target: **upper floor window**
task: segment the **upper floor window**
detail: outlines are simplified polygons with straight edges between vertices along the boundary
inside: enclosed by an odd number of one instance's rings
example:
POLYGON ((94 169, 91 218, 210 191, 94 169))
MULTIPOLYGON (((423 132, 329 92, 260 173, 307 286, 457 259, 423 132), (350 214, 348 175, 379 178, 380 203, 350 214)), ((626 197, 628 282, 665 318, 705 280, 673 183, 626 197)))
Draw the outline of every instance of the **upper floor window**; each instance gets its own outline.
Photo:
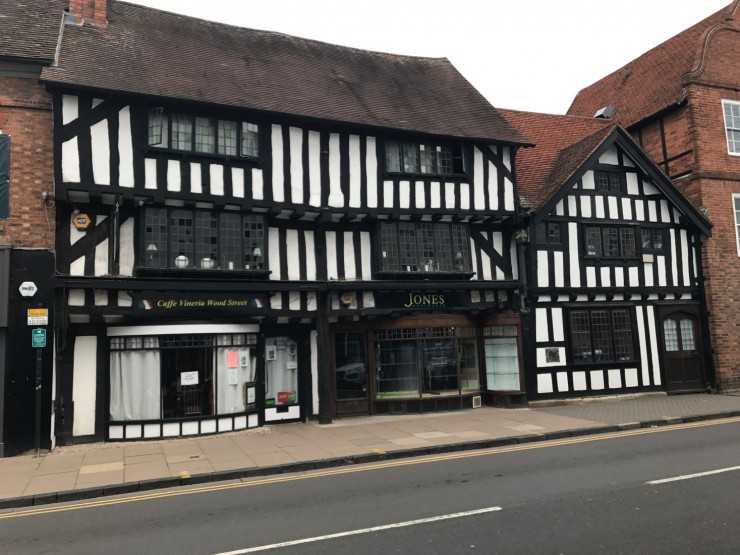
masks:
POLYGON ((440 144, 424 144, 406 141, 389 140, 385 142, 386 153, 385 160, 387 173, 402 173, 448 175, 463 174, 465 170, 462 149, 462 145, 458 143, 440 144))
POLYGON ((654 228, 644 228, 641 230, 642 246, 642 252, 662 252, 664 243, 663 238, 663 230, 654 228))
POLYGON ((585 246, 585 252, 586 256, 594 257, 617 258, 632 258, 636 256, 635 228, 631 227, 607 226, 584 226, 585 246))
POLYGON ((571 338, 573 359, 575 363, 588 363, 630 361, 635 359, 634 343, 630 310, 626 308, 605 308, 597 309, 571 310, 570 315, 571 338))
POLYGON ((216 213, 210 211, 167 208, 147 208, 144 213, 143 250, 143 266, 147 268, 172 269, 236 270, 249 271, 265 270, 266 224, 263 216, 224 212, 216 213))
POLYGON ((740 155, 740 102, 736 101, 722 100, 728 149, 728 153, 734 155, 740 155))
POLYGON ((597 191, 612 192, 621 192, 624 190, 623 185, 623 172, 619 171, 605 170, 595 170, 595 187, 597 191))
POLYGON ((736 237, 738 256, 740 256, 740 194, 734 194, 733 197, 734 217, 736 233, 736 237))
POLYGON ((151 146, 191 152, 255 158, 259 156, 258 125, 250 123, 195 116, 183 113, 168 113, 162 107, 149 110, 148 121, 148 145, 151 146))
POLYGON ((433 223, 427 222, 381 222, 379 228, 381 257, 380 272, 426 272, 449 273, 455 272, 466 273, 471 271, 471 260, 468 227, 464 224, 433 223))
POLYGON ((535 241, 540 244, 561 244, 561 222, 542 222, 537 224, 535 230, 535 241))

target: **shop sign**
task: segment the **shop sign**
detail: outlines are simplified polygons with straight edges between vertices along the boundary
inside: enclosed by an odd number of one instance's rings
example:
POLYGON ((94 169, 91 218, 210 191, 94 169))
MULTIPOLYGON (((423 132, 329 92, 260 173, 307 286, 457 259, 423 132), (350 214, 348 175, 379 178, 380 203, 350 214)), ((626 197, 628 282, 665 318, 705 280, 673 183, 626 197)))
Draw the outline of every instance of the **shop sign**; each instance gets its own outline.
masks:
POLYGON ((85 231, 91 224, 91 218, 86 214, 80 213, 73 216, 73 224, 76 229, 80 231, 85 231))
POLYGON ((133 308, 150 316, 220 315, 239 315, 248 312, 255 313, 262 312, 267 305, 266 297, 259 295, 246 295, 238 293, 190 293, 174 292, 170 293, 154 292, 133 293, 133 308))
POLYGON ((277 394, 277 404, 296 403, 296 392, 292 391, 279 391, 277 394))
POLYGON ((416 291, 402 293, 398 292, 380 292, 375 295, 376 305, 381 308, 415 310, 440 310, 469 307, 470 303, 469 295, 465 292, 453 291, 416 291))

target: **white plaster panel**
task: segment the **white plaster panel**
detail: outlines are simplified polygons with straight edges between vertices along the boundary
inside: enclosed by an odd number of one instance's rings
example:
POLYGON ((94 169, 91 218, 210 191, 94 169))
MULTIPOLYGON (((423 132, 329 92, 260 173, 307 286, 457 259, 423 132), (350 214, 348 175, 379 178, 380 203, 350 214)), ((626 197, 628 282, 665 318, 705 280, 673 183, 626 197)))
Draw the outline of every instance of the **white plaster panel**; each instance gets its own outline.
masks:
POLYGON ((62 121, 63 125, 70 123, 79 117, 79 108, 77 96, 67 95, 62 95, 62 121))
POLYGON ((108 297, 107 290, 100 290, 96 289, 93 293, 94 299, 94 306, 108 306, 108 297))
MULTIPOLYGON (((67 296, 68 302, 68 306, 85 306, 85 291, 81 289, 70 289, 67 296)), ((83 275, 81 274, 71 274, 74 275, 83 275)))
POLYGON ((256 200, 264 200, 264 187, 263 170, 256 168, 252 168, 252 198, 256 200))
POLYGON ((622 198, 622 209, 623 219, 627 221, 633 219, 632 209, 632 205, 629 198, 622 198))
POLYGON ((93 435, 95 430, 97 375, 97 336, 79 336, 75 338, 73 360, 73 389, 72 393, 74 405, 73 436, 79 436, 93 435))
POLYGON ((192 193, 200 194, 203 190, 202 185, 202 167, 200 163, 192 162, 190 164, 190 188, 192 193))
POLYGON ((415 203, 417 209, 423 209, 426 207, 425 190, 423 181, 415 181, 415 203))
POLYGON ((621 267, 615 267, 614 270, 615 284, 613 284, 617 287, 624 287, 625 283, 624 282, 624 267, 619 266, 621 267))
POLYGON ((366 161, 367 183, 367 202, 369 208, 376 208, 378 204, 378 197, 377 193, 379 182, 377 178, 377 153, 376 138, 368 136, 366 139, 366 161))
POLYGON ((330 280, 334 279, 334 280, 338 279, 338 275, 337 258, 338 254, 336 248, 336 232, 332 231, 326 231, 326 247, 327 269, 327 276, 330 280))
POLYGON ((287 279, 292 280, 300 280, 300 263, 299 248, 298 231, 289 228, 286 232, 286 242, 287 270, 288 272, 287 279))
POLYGON ((372 266, 371 268, 372 251, 371 234, 368 232, 360 232, 361 248, 361 252, 362 274, 360 278, 364 280, 372 280, 372 266))
POLYGON ((549 268, 547 252, 545 251, 537 251, 537 285, 540 287, 549 287, 549 268))
POLYGON ((224 166, 220 164, 210 164, 209 168, 210 182, 210 194, 218 196, 224 196, 224 166))
POLYGON ((548 362, 546 353, 548 349, 553 347, 541 347, 536 349, 536 359, 538 368, 553 367, 565 366, 566 362, 566 355, 564 347, 554 347, 558 350, 559 356, 559 362, 548 362))
POLYGON ((661 221, 665 223, 671 223, 671 213, 668 202, 668 201, 664 199, 660 201, 661 217, 661 221))
POLYGON ((182 426, 181 431, 182 436, 197 435, 199 431, 198 421, 192 421, 190 422, 182 422, 182 426))
POLYGON ((650 344, 655 347, 652 350, 652 360, 651 360, 653 372, 653 381, 654 385, 661 385, 659 353, 656 326, 655 312, 653 306, 648 306, 646 309, 650 344))
POLYGON ((667 283, 667 276, 666 257, 662 255, 658 255, 656 258, 656 263, 658 278, 658 286, 665 287, 667 283))
POLYGON ((617 197, 610 196, 608 197, 609 217, 610 219, 615 220, 619 219, 618 201, 617 197))
POLYGON ((553 383, 551 374, 537 374, 537 392, 541 394, 544 393, 553 393, 553 383))
POLYGON ((609 388, 614 389, 618 389, 622 387, 621 375, 620 370, 616 369, 609 369, 607 372, 608 376, 608 380, 609 388))
POLYGON ((410 207, 410 182, 407 180, 403 180, 399 182, 399 202, 400 208, 407 209, 410 207))
POLYGON ((504 181, 504 209, 507 211, 513 212, 515 208, 514 195, 514 189, 513 182, 509 179, 507 177, 504 181))
POLYGON ((578 242, 578 224, 574 222, 568 223, 568 235, 569 247, 568 252, 570 268, 570 285, 573 287, 580 287, 581 285, 580 270, 578 242))
POLYGON ((555 208, 555 214, 559 216, 563 216, 564 214, 564 202, 562 198, 556 205, 555 208))
POLYGON ((283 162, 284 154, 282 132, 282 126, 274 124, 271 127, 272 163, 272 192, 273 200, 277 202, 285 202, 284 191, 284 179, 283 162))
POLYGON ((638 221, 645 221, 644 201, 639 199, 635 201, 635 219, 638 221))
MULTIPOLYGON (((503 246, 503 234, 500 232, 492 232, 492 242, 494 250, 502 255, 503 255, 504 251, 503 246)), ((502 269, 498 266, 496 266, 495 271, 496 274, 495 279, 501 281, 505 279, 505 275, 502 269)))
POLYGON ((586 218, 590 218, 592 216, 591 201, 590 197, 584 196, 580 197, 581 205, 581 213, 582 217, 586 218))
POLYGON ((554 257, 555 271, 555 287, 562 287, 565 285, 564 281, 565 277, 564 266, 564 253, 560 251, 553 252, 554 257))
POLYGON ((505 167, 509 170, 511 170, 511 151, 509 147, 502 147, 502 156, 504 164, 505 167))
POLYGON ((133 160, 133 142, 131 128, 131 119, 129 105, 119 111, 118 147, 119 159, 119 186, 129 188, 134 187, 133 160))
POLYGON ((629 281, 629 287, 640 287, 639 278, 639 269, 636 267, 631 267, 628 269, 629 281))
MULTIPOLYGON (((551 314, 553 330, 553 341, 559 342, 564 340, 564 328, 563 309, 558 307, 551 309, 551 314)), ((560 360, 565 360, 564 355, 560 360)))
POLYGON ((62 181, 80 183, 80 167, 78 141, 75 136, 62 144, 62 181))
POLYGON ((99 185, 110 185, 110 145, 108 131, 108 121, 104 119, 91 126, 90 130, 91 138, 91 146, 93 177, 94 182, 99 185))
POLYGON ((590 370, 591 388, 593 390, 604 390, 604 378, 603 371, 599 370, 590 370))
POLYGON ((454 208, 455 204, 455 184, 453 183, 445 182, 444 187, 444 206, 447 208, 454 208))
POLYGON ((270 279, 277 280, 283 279, 281 275, 280 266, 280 242, 278 229, 269 227, 268 232, 269 268, 271 272, 270 279))
POLYGON ((245 194, 245 177, 244 168, 231 167, 232 179, 232 193, 235 198, 244 198, 245 194))
POLYGON ((479 254, 481 254, 482 278, 478 279, 489 280, 495 279, 492 272, 492 265, 490 257, 483 251, 479 254))
POLYGON ((156 159, 146 158, 144 162, 145 176, 145 189, 157 189, 157 163, 156 159))
POLYGON ((393 196, 394 190, 394 183, 391 181, 383 181, 383 195, 384 199, 383 200, 385 208, 390 208, 394 207, 394 200, 393 196))
POLYGON ((599 163, 601 164, 618 165, 619 161, 618 157, 617 150, 614 146, 610 146, 599 158, 599 163))
POLYGON ((137 439, 142 438, 142 424, 127 424, 125 428, 126 439, 137 439))
POLYGON ((586 287, 596 287, 596 270, 594 266, 590 266, 586 268, 586 287))
POLYGON ((431 182, 430 191, 430 208, 441 208, 441 182, 431 182))
POLYGON ((341 189, 341 160, 339 135, 333 132, 329 137, 329 195, 328 204, 332 207, 343 207, 345 203, 344 195, 341 189))
POLYGON ((363 292, 363 305, 367 308, 374 308, 375 306, 374 296, 373 292, 363 292))
POLYGON ((581 181, 581 187, 585 190, 595 190, 595 179, 593 171, 589 170, 582 176, 581 181))
POLYGON ((315 281, 317 276, 316 271, 315 243, 314 238, 314 231, 306 231, 304 234, 306 249, 306 276, 308 281, 315 281))
POLYGON ((638 378, 638 372, 637 368, 629 368, 625 370, 625 387, 636 387, 639 385, 638 378))
POLYGON ((565 392, 569 391, 568 380, 568 372, 557 372, 556 375, 558 391, 561 392, 565 392))
POLYGON ((658 222, 657 209, 657 202, 650 200, 652 201, 647 201, 648 209, 648 222, 658 222))
POLYGON ((182 186, 181 183, 182 178, 181 175, 180 163, 179 160, 168 160, 167 175, 167 190, 170 191, 177 192, 181 191, 182 186))
POLYGON ((145 438, 159 438, 161 433, 159 424, 144 424, 143 427, 144 434, 143 434, 145 438))
POLYGON ((474 161, 473 204, 474 209, 479 210, 485 210, 485 197, 484 190, 485 184, 483 181, 484 171, 483 173, 484 163, 483 156, 478 148, 474 148, 474 161))
POLYGON ((605 217, 604 196, 594 196, 595 212, 595 217, 600 219, 604 219, 605 217))
MULTIPOLYGON (((474 274, 473 280, 479 279, 479 270, 477 264, 477 257, 472 255, 471 260, 471 270, 474 274)), ((470 253, 475 252, 476 245, 474 243, 472 239, 470 239, 470 253)))
POLYGON ((489 209, 494 211, 498 210, 498 170, 494 164, 488 162, 488 166, 489 170, 488 175, 488 182, 486 185, 488 189, 489 201, 489 209))
POLYGON ((459 187, 460 203, 462 210, 471 210, 470 199, 470 184, 466 183, 460 183, 459 187))
POLYGON ((644 181, 643 184, 644 194, 647 195, 656 195, 660 192, 658 188, 650 181, 644 181))
POLYGON ((289 129, 290 153, 290 169, 291 185, 290 190, 291 198, 291 202, 295 204, 303 204, 303 169, 302 156, 303 132, 301 128, 291 127, 289 129))
POLYGON ((353 240, 354 236, 353 232, 343 232, 344 267, 345 279, 352 280, 357 278, 356 271, 355 258, 356 254, 362 255, 362 253, 357 253, 355 251, 353 240))
POLYGON ((572 372, 573 388, 576 391, 584 391, 587 389, 586 372, 582 371, 572 372))
POLYGON ((601 281, 601 287, 611 287, 611 282, 610 267, 600 267, 601 281))
POLYGON ((277 412, 277 408, 266 408, 264 417, 266 422, 275 421, 279 421, 291 419, 296 419, 300 417, 300 406, 289 406, 287 412, 277 412))
POLYGON ((270 308, 273 310, 280 310, 283 308, 282 303, 282 294, 274 294, 270 296, 270 308))
POLYGON ((549 342, 548 326, 547 313, 547 308, 535 308, 535 324, 536 342, 540 343, 549 342))
POLYGON ((626 178, 627 191, 628 195, 635 196, 640 194, 638 181, 637 174, 632 172, 627 172, 625 176, 626 178))
MULTIPOLYGON (((682 256, 682 266, 683 282, 684 286, 688 286, 692 284, 691 282, 689 260, 690 262, 690 252, 688 242, 688 235, 686 230, 680 230, 680 240, 682 256)), ((674 255, 674 261, 676 258, 674 255)))
POLYGON ((577 216, 577 210, 578 202, 577 197, 573 195, 569 195, 567 198, 568 214, 566 215, 573 217, 577 216))
POLYGON ((320 162, 321 157, 320 148, 320 133, 315 131, 308 131, 308 160, 309 182, 309 204, 318 208, 321 204, 321 185, 320 162))
POLYGON ((74 261, 70 265, 70 275, 77 276, 84 276, 85 258, 86 257, 82 256, 74 261))
POLYGON ((301 301, 300 292, 295 291, 291 291, 288 295, 288 309, 293 311, 297 311, 301 310, 301 301))
POLYGON ((132 298, 131 294, 125 291, 119 291, 117 295, 118 299, 117 303, 119 307, 128 307, 132 306, 132 298))

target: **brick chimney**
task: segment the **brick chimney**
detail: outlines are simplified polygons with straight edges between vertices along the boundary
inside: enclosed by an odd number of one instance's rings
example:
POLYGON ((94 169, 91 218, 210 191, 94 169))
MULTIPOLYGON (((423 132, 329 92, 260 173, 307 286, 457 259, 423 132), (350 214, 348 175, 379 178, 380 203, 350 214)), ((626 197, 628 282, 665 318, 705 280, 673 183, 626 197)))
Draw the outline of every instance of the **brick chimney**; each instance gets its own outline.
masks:
POLYGON ((107 0, 69 0, 69 13, 77 19, 78 24, 82 24, 89 23, 95 26, 102 27, 107 26, 107 0))

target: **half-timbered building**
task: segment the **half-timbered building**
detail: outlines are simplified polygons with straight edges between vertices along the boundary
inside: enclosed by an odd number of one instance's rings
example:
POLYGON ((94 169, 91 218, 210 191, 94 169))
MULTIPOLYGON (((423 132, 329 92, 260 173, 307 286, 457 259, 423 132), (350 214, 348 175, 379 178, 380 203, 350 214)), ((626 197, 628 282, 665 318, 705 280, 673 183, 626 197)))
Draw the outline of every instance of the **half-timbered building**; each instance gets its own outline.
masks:
POLYGON ((527 236, 525 293, 526 385, 528 399, 575 397, 654 391, 701 391, 714 381, 701 262, 702 238, 710 233, 710 224, 678 190, 622 128, 608 120, 500 110, 505 117, 537 145, 521 151, 517 158, 519 191, 530 218, 527 236))
MULTIPOLYGON (((162 438, 237 430, 273 422, 318 417, 323 423, 344 415, 445 410, 472 406, 486 390, 497 388, 497 367, 519 376, 518 264, 512 240, 519 203, 514 180, 516 149, 527 142, 447 61, 364 51, 268 32, 238 28, 115 1, 72 2, 57 64, 41 76, 53 96, 58 292, 58 394, 74 400, 59 440, 162 438)), ((503 389, 522 390, 519 382, 503 389)))
POLYGON ((712 238, 705 243, 703 263, 707 277, 707 301, 718 387, 721 392, 740 391, 740 343, 737 333, 740 309, 738 284, 740 280, 740 97, 740 1, 732 0, 728 5, 648 51, 579 92, 569 110, 568 114, 589 117, 608 107, 612 119, 624 127, 682 192, 705 213, 715 227, 712 238))

